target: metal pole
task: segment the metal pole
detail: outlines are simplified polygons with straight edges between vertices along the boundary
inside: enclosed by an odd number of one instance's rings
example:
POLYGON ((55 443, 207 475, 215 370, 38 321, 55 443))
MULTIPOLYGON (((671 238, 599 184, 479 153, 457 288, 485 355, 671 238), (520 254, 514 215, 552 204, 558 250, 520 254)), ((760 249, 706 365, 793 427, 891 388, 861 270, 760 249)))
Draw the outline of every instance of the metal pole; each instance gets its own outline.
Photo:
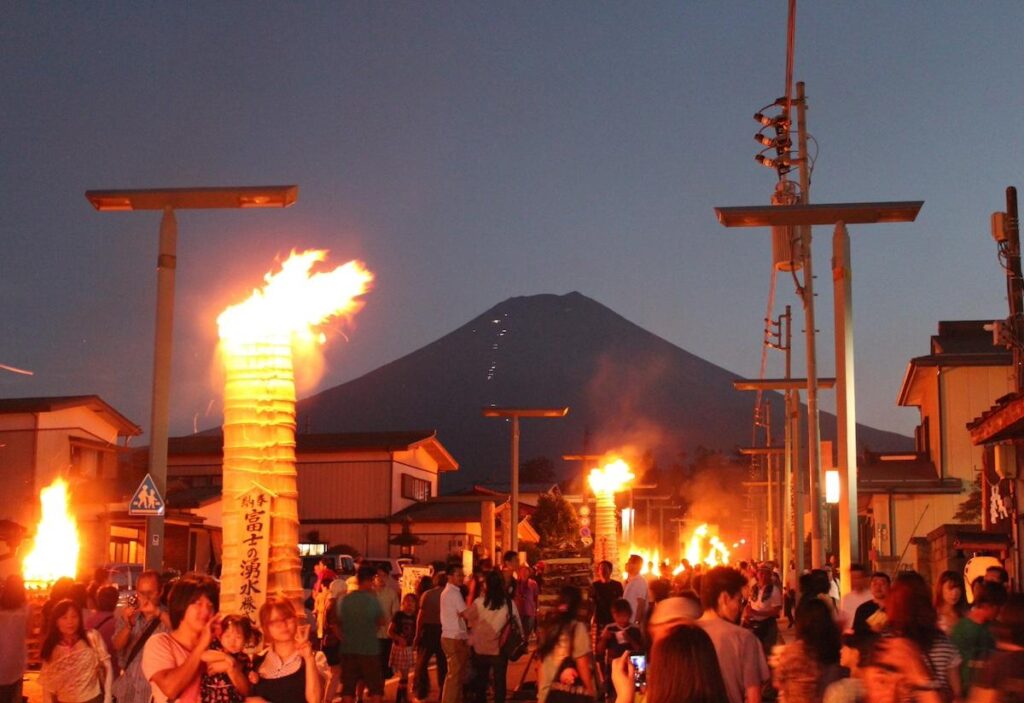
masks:
MULTIPOLYGON (((804 276, 803 289, 803 304, 805 313, 807 384, 809 498, 811 516, 812 566, 819 569, 824 563, 824 552, 822 534, 822 520, 820 440, 816 359, 816 351, 812 257, 812 234, 810 226, 802 226, 801 234, 804 276)), ((806 101, 803 82, 797 82, 798 141, 800 173, 801 204, 809 204, 809 186, 810 180, 807 143, 806 112, 806 101)))
MULTIPOLYGON (((1024 276, 1022 278, 1017 195, 1015 187, 1011 186, 1006 189, 1006 211, 1005 228, 1007 239, 1008 296, 1010 311, 1012 336, 1015 342, 1024 340, 1024 327, 1021 323, 1024 316, 1024 276)), ((1016 388, 1018 392, 1024 390, 1024 356, 1019 342, 1012 346, 1016 388)))
MULTIPOLYGON (((172 350, 172 337, 176 256, 177 224, 173 209, 167 206, 163 213, 160 226, 157 268, 158 275, 157 290, 156 325, 155 333, 149 456, 149 471, 162 498, 166 495, 167 456, 169 425, 169 402, 172 350)), ((164 517, 147 517, 146 568, 152 570, 163 570, 164 517)))
MULTIPOLYGON (((1007 262, 1009 270, 1008 295, 1010 306, 1011 326, 1013 341, 1013 358, 1015 373, 1015 388, 1018 393, 1024 390, 1024 350, 1020 347, 1024 339, 1024 276, 1022 276, 1017 192, 1015 187, 1010 186, 1006 188, 1006 207, 1005 230, 1009 247, 1007 262)), ((1014 575, 1019 586, 1021 582, 1020 503, 1020 479, 1014 487, 1013 517, 1014 565, 1014 575)))
MULTIPOLYGON (((771 454, 765 455, 766 475, 767 507, 767 554, 769 560, 773 560, 776 556, 775 547, 775 526, 774 521, 775 515, 773 501, 774 503, 774 497, 772 473, 773 463, 771 454)), ((767 439, 766 446, 771 447, 771 431, 770 414, 766 419, 766 431, 767 439)), ((766 409, 771 406, 766 405, 766 409)))
POLYGON ((519 497, 519 443, 520 437, 519 416, 513 414, 511 419, 512 423, 511 442, 511 478, 510 535, 509 545, 512 551, 518 552, 519 497))
POLYGON ((836 224, 833 237, 833 267, 836 370, 838 467, 841 486, 839 501, 839 552, 841 593, 851 593, 849 565, 860 559, 858 512, 856 417, 853 316, 852 307, 852 267, 849 236, 845 224, 841 222, 836 224))

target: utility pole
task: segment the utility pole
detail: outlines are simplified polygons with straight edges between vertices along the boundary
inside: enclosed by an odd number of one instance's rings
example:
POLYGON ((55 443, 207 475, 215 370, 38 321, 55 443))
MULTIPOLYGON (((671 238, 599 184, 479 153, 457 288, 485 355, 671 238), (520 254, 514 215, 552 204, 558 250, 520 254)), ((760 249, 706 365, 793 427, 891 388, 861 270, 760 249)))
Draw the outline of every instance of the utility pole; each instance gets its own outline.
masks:
POLYGON ((1015 377, 1015 388, 1017 392, 1024 391, 1024 351, 1021 344, 1024 340, 1024 276, 1022 276, 1017 194, 1015 187, 1011 186, 1006 188, 1006 214, 1004 228, 1007 239, 1007 280, 1011 330, 1015 343, 1012 348, 1015 377))
MULTIPOLYGON (((1022 272, 1017 192, 1015 187, 1010 186, 1006 188, 1006 213, 1003 224, 1003 232, 1006 238, 1006 258, 1008 299, 1009 303, 1013 361, 1015 373, 1015 389, 1018 394, 1024 391, 1024 311, 1024 276, 1022 272)), ((1021 544, 1020 508, 1021 502, 1018 480, 1012 503, 1014 558, 1014 571, 1019 583, 1021 571, 1021 544)), ((993 230, 993 235, 998 239, 998 233, 993 230)))
MULTIPOLYGON (((812 264, 812 230, 810 225, 800 226, 804 277, 801 294, 805 317, 808 435, 808 490, 810 510, 812 549, 811 562, 813 568, 822 568, 825 559, 822 530, 822 501, 821 488, 823 481, 820 457, 820 437, 817 389, 816 336, 814 306, 814 278, 812 264)), ((806 205, 810 204, 809 195, 810 179, 807 140, 806 109, 806 99, 803 81, 796 83, 797 93, 796 103, 797 107, 798 153, 801 204, 806 205)))
MULTIPOLYGON (((783 546, 783 568, 788 569, 789 561, 794 558, 798 575, 802 573, 804 565, 803 540, 803 520, 804 502, 802 496, 803 482, 794 481, 794 475, 799 476, 800 441, 798 391, 788 388, 785 392, 786 421, 785 426, 785 443, 786 447, 784 471, 785 523, 788 534, 783 546)), ((789 380, 792 375, 792 313, 790 305, 786 305, 784 314, 780 316, 780 336, 784 338, 783 347, 785 354, 785 379, 789 380), (784 323, 784 332, 781 328, 784 323)))

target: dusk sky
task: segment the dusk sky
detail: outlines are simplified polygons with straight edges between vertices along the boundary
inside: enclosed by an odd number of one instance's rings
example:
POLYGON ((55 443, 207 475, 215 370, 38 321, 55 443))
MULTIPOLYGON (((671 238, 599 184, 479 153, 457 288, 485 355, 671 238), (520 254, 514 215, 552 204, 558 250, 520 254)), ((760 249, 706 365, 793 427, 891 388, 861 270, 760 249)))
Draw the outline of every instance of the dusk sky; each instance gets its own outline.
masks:
MULTIPOLYGON (((352 379, 434 340, 509 296, 580 291, 667 340, 738 374, 756 377, 770 273, 768 230, 727 230, 716 222, 713 206, 768 204, 777 177, 754 162, 754 112, 784 93, 786 1, 758 2, 8 3, 0 30, 0 193, 0 363, 35 372, 32 377, 0 370, 0 397, 96 393, 148 429, 159 212, 96 213, 82 195, 86 189, 278 184, 299 184, 299 200, 290 210, 180 211, 171 433, 218 425, 221 392, 214 381, 216 316, 226 305, 243 299, 275 261, 294 248, 327 248, 334 263, 360 257, 377 275, 376 285, 351 327, 329 329, 322 389, 352 379)), ((1006 185, 1024 186, 1024 3, 1014 2, 802 2, 798 8, 795 77, 807 83, 810 130, 820 147, 811 189, 811 202, 925 200, 917 223, 853 228, 858 420, 880 428, 911 434, 918 413, 894 404, 909 358, 925 354, 939 319, 992 319, 1006 317, 1005 283, 989 233, 989 213, 1003 208, 1006 185)), ((815 228, 820 374, 833 374, 830 228, 815 228)), ((777 304, 799 307, 790 278, 780 276, 777 304)))

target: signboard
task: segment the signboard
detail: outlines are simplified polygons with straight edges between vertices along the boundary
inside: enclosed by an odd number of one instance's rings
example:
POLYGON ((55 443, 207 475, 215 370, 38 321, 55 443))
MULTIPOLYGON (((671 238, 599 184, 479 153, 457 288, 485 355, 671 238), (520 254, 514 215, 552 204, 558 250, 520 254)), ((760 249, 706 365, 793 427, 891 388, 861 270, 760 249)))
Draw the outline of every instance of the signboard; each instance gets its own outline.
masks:
POLYGON ((433 567, 428 565, 404 565, 402 568, 402 573, 400 581, 401 593, 402 597, 409 593, 415 593, 420 580, 425 576, 433 576, 433 567))
POLYGON ((165 504, 151 475, 147 473, 129 502, 129 516, 145 516, 154 517, 163 516, 165 511, 165 504))
POLYGON ((241 550, 239 597, 241 612, 256 623, 257 613, 266 598, 268 575, 270 531, 270 517, 274 494, 258 484, 253 483, 253 487, 237 498, 243 523, 241 550))

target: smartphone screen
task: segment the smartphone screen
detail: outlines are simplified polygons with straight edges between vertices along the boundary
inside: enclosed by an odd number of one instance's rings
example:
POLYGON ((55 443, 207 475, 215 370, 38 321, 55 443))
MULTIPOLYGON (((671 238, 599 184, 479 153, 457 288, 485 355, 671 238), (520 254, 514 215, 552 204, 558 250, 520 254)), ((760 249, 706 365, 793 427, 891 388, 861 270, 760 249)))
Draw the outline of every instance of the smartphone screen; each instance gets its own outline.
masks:
POLYGON ((646 686, 646 659, 645 655, 630 655, 630 660, 634 668, 634 688, 639 691, 646 686))

